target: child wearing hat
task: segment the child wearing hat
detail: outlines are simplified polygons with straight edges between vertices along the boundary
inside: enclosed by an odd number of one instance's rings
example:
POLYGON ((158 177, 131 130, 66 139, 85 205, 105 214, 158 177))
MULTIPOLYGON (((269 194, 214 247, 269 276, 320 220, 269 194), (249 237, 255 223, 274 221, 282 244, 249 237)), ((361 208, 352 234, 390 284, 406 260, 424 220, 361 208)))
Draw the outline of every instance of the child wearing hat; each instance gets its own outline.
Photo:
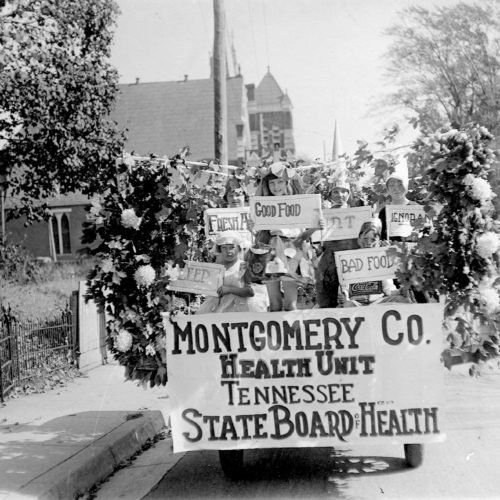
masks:
MULTIPOLYGON (((408 190, 408 171, 406 163, 403 159, 399 159, 395 166, 394 172, 389 175, 386 180, 386 185, 387 193, 390 198, 390 205, 406 205, 411 204, 415 205, 416 203, 407 199, 406 195, 408 190)), ((379 212, 379 218, 381 219, 382 227, 381 236, 382 240, 387 240, 386 208, 384 205, 379 212)), ((395 238, 395 241, 400 241, 402 238, 395 238)))
POLYGON ((215 247, 217 254, 217 263, 224 265, 225 269, 223 284, 218 291, 218 297, 207 297, 198 310, 196 314, 234 312, 246 312, 250 311, 263 312, 268 311, 269 301, 265 285, 247 282, 245 278, 246 265, 241 256, 245 240, 235 231, 225 231, 218 234, 215 241, 215 247))
MULTIPOLYGON (((357 248, 357 238, 352 239, 325 241, 322 244, 322 253, 315 272, 316 301, 320 308, 334 308, 338 306, 339 282, 335 261, 335 252, 340 251, 349 250, 357 248)), ((332 208, 348 208, 351 194, 350 184, 345 176, 340 176, 333 180, 328 199, 332 208)))
MULTIPOLYGON (((387 192, 391 199, 390 205, 416 205, 417 203, 407 199, 406 195, 408 190, 408 168, 405 160, 401 158, 396 164, 394 172, 389 175, 386 181, 387 192)), ((430 294, 420 289, 416 285, 412 287, 412 293, 416 302, 421 303, 425 303, 435 299, 434 294, 430 294)), ((388 240, 387 230, 386 211, 385 206, 380 210, 378 215, 382 223, 381 240, 388 240)), ((402 241, 402 237, 393 237, 391 241, 402 241)), ((396 279, 396 284, 398 284, 396 279)))
MULTIPOLYGON (((270 246, 273 257, 267 264, 266 269, 268 291, 270 302, 270 311, 293 310, 297 308, 298 290, 298 283, 303 279, 313 279, 312 270, 310 277, 302 276, 301 261, 308 259, 307 252, 303 252, 303 243, 314 230, 304 230, 297 228, 289 229, 281 228, 274 230, 264 230, 257 232, 255 240, 256 244, 266 244, 270 246)), ((304 193, 301 183, 293 168, 288 163, 279 161, 272 164, 268 167, 258 186, 255 194, 259 196, 276 196, 300 194, 304 193)))

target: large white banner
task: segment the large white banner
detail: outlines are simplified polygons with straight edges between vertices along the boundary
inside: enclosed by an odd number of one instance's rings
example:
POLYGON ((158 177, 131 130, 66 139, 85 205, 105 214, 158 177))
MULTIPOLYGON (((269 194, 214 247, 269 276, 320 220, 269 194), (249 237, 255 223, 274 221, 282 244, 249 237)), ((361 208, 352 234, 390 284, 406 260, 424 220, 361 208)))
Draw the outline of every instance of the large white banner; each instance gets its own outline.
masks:
POLYGON ((254 223, 255 230, 278 229, 303 228, 319 228, 319 221, 321 217, 321 196, 318 194, 303 194, 299 195, 275 196, 251 196, 249 199, 251 219, 254 223))
POLYGON ((326 223, 326 228, 322 231, 316 231, 312 236, 313 242, 322 241, 340 240, 357 238, 362 224, 372 218, 372 211, 371 207, 350 207, 348 208, 341 208, 323 209, 322 213, 326 223))
POLYGON ((384 246, 386 247, 380 247, 351 250, 335 252, 335 261, 340 283, 344 285, 363 282, 395 278, 395 274, 400 264, 400 259, 398 256, 396 247, 384 246))
POLYGON ((432 219, 428 217, 423 206, 409 204, 411 205, 386 205, 386 212, 387 234, 389 239, 393 237, 409 237, 413 230, 413 228, 426 223, 431 222, 432 219))
POLYGON ((266 313, 235 313, 176 316, 175 322, 164 314, 167 344, 167 365, 174 452, 214 449, 332 446, 358 442, 426 443, 444 440, 442 425, 442 403, 443 368, 440 362, 443 304, 402 304, 398 303, 341 309, 316 309, 266 313))

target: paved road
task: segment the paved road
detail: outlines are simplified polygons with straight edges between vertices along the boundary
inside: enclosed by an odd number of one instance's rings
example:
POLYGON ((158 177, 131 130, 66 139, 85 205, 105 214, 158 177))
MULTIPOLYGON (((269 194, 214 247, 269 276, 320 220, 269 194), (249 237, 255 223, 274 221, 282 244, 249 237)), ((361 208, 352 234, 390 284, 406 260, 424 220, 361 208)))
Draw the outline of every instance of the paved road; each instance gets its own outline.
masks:
POLYGON ((148 500, 164 498, 335 498, 348 500, 381 498, 388 499, 500 499, 500 476, 497 471, 500 461, 500 375, 496 372, 476 378, 469 377, 464 370, 446 374, 445 426, 448 438, 444 443, 426 445, 423 465, 415 470, 405 467, 403 447, 398 445, 358 446, 343 448, 256 450, 245 452, 246 478, 237 482, 226 479, 220 468, 217 451, 186 452, 155 486, 156 480, 149 485, 149 493, 144 498, 148 500))

